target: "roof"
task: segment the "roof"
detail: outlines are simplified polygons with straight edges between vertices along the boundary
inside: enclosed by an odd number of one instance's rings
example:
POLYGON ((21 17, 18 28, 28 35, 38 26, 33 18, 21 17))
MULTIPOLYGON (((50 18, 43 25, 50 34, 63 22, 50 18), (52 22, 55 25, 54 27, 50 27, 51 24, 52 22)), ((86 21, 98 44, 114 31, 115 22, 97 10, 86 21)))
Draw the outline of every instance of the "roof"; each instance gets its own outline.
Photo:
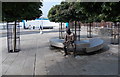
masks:
POLYGON ((47 18, 37 18, 34 20, 50 20, 47 18))

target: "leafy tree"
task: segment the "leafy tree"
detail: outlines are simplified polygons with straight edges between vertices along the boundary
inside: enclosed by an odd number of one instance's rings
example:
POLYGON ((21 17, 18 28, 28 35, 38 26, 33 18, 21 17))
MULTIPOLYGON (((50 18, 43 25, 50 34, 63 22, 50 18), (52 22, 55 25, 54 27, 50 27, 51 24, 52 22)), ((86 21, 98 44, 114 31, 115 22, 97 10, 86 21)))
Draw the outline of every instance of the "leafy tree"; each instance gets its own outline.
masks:
POLYGON ((2 21, 11 22, 15 21, 14 30, 13 28, 14 32, 14 49, 13 50, 15 53, 16 49, 16 21, 20 21, 24 19, 29 20, 37 18, 35 17, 40 17, 42 15, 42 11, 38 9, 41 8, 42 4, 41 2, 37 3, 39 2, 3 2, 2 5, 2 21))
POLYGON ((106 3, 103 3, 105 4, 101 7, 103 8, 102 11, 106 17, 104 19, 105 21, 109 21, 116 22, 120 21, 120 12, 119 7, 120 3, 118 2, 110 2, 106 3))
POLYGON ((49 12, 48 17, 51 21, 56 22, 64 22, 75 21, 75 28, 76 26, 76 21, 80 21, 84 23, 84 22, 89 23, 91 24, 87 25, 91 28, 92 24, 90 23, 95 22, 100 22, 101 20, 110 21, 114 21, 112 22, 119 21, 120 21, 120 14, 119 5, 120 5, 118 1, 118 3, 112 2, 71 2, 68 0, 68 2, 61 2, 61 4, 59 5, 57 5, 52 8, 51 9, 49 12))
POLYGON ((49 17, 50 21, 57 22, 68 22, 70 17, 68 12, 69 4, 66 2, 61 2, 61 4, 59 5, 53 6, 50 10, 48 14, 48 19, 49 17))
POLYGON ((24 19, 28 20, 33 19, 37 17, 40 17, 42 15, 42 11, 38 9, 41 8, 42 4, 41 2, 37 3, 39 2, 3 2, 2 5, 2 13, 3 17, 2 20, 5 21, 9 22, 13 21, 20 20, 20 21, 24 19))
MULTIPOLYGON (((100 22, 101 20, 112 21, 120 21, 120 14, 119 5, 120 3, 118 2, 62 2, 59 6, 59 8, 53 9, 57 6, 55 6, 49 11, 53 11, 55 10, 57 11, 53 13, 56 13, 54 14, 55 16, 55 20, 57 20, 59 21, 54 21, 56 22, 60 21, 57 19, 59 18, 65 22, 74 21, 90 22, 95 22, 93 21, 97 22, 95 21, 100 22)), ((52 17, 52 13, 49 12, 48 18, 50 19, 54 19, 54 15, 53 18, 49 18, 52 17)))
POLYGON ((57 6, 53 6, 50 10, 48 14, 48 17, 50 21, 56 22, 60 22, 61 21, 60 17, 59 12, 60 5, 55 5, 57 6))
POLYGON ((98 17, 102 12, 101 13, 103 2, 80 2, 82 9, 82 11, 85 15, 86 13, 87 19, 88 17, 87 22, 99 21, 102 20, 98 17))

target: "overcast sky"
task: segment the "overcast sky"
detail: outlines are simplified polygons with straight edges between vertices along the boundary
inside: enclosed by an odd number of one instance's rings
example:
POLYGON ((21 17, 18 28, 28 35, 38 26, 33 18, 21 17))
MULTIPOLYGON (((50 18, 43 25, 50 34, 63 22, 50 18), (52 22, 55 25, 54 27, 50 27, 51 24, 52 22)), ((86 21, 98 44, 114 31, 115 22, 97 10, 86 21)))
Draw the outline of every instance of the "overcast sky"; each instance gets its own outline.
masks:
POLYGON ((61 3, 61 1, 57 2, 59 1, 44 1, 43 3, 43 7, 41 9, 43 13, 43 16, 41 17, 47 17, 47 15, 49 11, 51 8, 52 7, 55 5, 57 5, 61 3))

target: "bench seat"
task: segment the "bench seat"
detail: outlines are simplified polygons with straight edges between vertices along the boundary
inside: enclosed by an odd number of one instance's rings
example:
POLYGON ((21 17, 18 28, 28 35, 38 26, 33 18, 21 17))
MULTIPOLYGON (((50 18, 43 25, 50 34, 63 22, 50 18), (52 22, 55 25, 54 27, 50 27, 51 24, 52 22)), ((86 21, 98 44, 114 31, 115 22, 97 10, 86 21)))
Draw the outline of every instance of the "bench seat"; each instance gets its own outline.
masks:
POLYGON ((89 41, 90 45, 87 49, 86 47, 86 51, 87 53, 96 51, 102 49, 104 45, 104 41, 103 40, 98 38, 93 38, 95 39, 90 39, 89 41))

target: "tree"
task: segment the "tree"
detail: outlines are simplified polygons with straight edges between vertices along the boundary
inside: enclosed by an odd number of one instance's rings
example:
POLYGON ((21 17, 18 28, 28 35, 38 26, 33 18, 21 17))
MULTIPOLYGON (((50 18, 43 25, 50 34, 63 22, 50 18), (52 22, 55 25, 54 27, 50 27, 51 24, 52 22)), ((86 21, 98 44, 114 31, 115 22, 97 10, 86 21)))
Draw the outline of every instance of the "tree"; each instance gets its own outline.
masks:
POLYGON ((57 6, 53 6, 50 10, 48 14, 48 17, 50 21, 56 22, 60 22, 61 18, 60 20, 59 11, 60 5, 55 5, 57 6))
POLYGON ((42 4, 41 2, 23 2, 25 3, 21 2, 3 2, 2 5, 2 13, 3 17, 2 15, 2 21, 11 22, 15 21, 14 30, 13 28, 14 32, 14 49, 13 50, 15 53, 16 49, 16 21, 20 21, 24 19, 29 20, 37 18, 35 17, 40 17, 42 15, 42 11, 38 9, 41 8, 42 4))
POLYGON ((49 17, 50 21, 57 22, 68 22, 70 18, 68 10, 69 6, 70 5, 66 2, 61 2, 61 4, 60 5, 56 5, 51 8, 48 14, 48 19, 49 17))
POLYGON ((106 21, 119 22, 120 20, 120 12, 119 7, 120 3, 118 2, 107 2, 109 3, 104 3, 104 5, 102 7, 102 11, 106 17, 103 19, 106 21))
POLYGON ((2 20, 5 21, 9 22, 19 20, 20 21, 24 19, 28 20, 33 19, 37 18, 35 17, 40 17, 42 15, 42 11, 38 9, 41 8, 42 4, 41 2, 37 3, 39 2, 3 2, 2 5, 2 12, 3 16, 2 20))

